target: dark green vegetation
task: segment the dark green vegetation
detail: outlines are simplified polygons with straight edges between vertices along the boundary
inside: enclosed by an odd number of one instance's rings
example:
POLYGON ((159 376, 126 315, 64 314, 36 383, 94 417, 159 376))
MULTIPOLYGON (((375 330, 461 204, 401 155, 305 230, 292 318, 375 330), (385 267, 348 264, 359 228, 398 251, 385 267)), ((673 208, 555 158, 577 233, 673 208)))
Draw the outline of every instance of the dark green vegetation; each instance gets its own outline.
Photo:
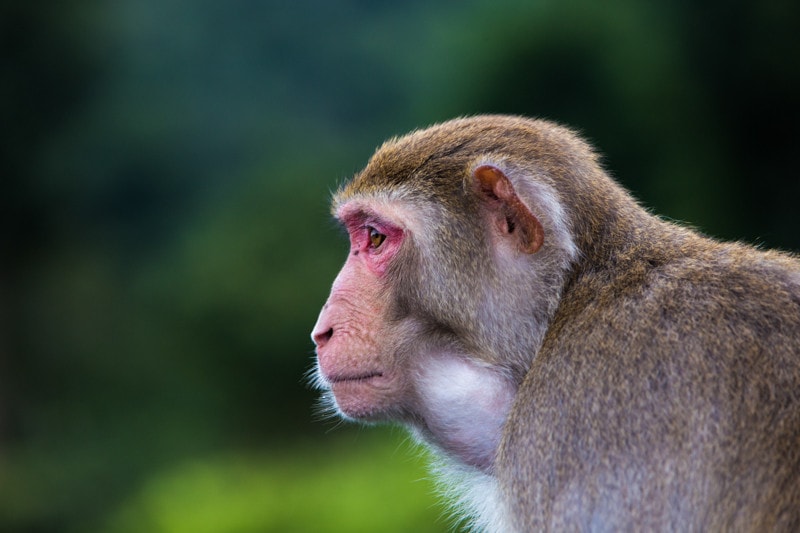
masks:
POLYGON ((447 2, 214 2, 69 0, 44 8, 35 3, 7 2, 0 8, 0 132, 0 530, 27 532, 74 531, 400 531, 445 530, 449 523, 419 465, 400 434, 337 427, 314 416, 315 395, 302 381, 313 355, 308 335, 345 251, 344 240, 328 219, 328 192, 362 165, 384 138, 451 117, 482 112, 510 112, 554 119, 579 129, 600 149, 611 172, 658 214, 690 222, 709 234, 800 250, 800 175, 795 168, 800 118, 800 4, 782 0, 688 2, 497 1, 447 2))

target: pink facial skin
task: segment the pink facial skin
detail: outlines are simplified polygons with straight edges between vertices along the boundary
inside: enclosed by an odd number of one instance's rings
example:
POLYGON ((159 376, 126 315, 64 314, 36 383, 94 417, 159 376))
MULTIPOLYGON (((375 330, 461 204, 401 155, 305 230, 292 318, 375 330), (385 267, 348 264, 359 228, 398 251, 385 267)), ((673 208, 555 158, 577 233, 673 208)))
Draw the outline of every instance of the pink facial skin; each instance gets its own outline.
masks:
POLYGON ((391 260, 401 246, 405 234, 402 229, 368 212, 357 210, 357 211, 346 214, 342 220, 349 233, 351 248, 351 255, 360 257, 371 272, 380 277, 384 274, 389 265, 391 260), (376 247, 371 237, 373 230, 383 237, 383 241, 376 247))
POLYGON ((385 331, 384 317, 389 295, 383 280, 385 272, 402 244, 404 233, 402 229, 360 209, 354 209, 340 217, 350 236, 351 248, 347 260, 333 284, 330 296, 323 308, 311 337, 317 346, 318 381, 332 391, 337 409, 346 417, 357 419, 377 419, 394 404, 402 386, 402 380, 395 379, 395 370, 383 344, 389 332, 385 331))

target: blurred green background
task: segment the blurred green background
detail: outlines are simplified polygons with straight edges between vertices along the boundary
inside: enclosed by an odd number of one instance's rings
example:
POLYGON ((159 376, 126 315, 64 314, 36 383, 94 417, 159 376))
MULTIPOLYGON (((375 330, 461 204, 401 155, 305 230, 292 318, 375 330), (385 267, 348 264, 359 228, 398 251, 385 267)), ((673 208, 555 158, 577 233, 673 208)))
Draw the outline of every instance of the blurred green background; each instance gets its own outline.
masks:
POLYGON ((483 112, 506 112, 550 118, 578 128, 600 149, 608 169, 656 213, 690 223, 709 234, 793 250, 800 250, 800 177, 796 171, 800 115, 800 3, 793 0, 633 1, 290 1, 66 0, 45 6, 34 2, 3 2, 0 8, 1 69, 0 82, 0 223, 0 530, 20 532, 91 532, 446 531, 453 523, 436 498, 421 456, 400 430, 348 427, 315 414, 316 395, 302 378, 313 360, 309 332, 347 246, 328 216, 330 190, 360 168, 382 139, 452 117, 483 112))

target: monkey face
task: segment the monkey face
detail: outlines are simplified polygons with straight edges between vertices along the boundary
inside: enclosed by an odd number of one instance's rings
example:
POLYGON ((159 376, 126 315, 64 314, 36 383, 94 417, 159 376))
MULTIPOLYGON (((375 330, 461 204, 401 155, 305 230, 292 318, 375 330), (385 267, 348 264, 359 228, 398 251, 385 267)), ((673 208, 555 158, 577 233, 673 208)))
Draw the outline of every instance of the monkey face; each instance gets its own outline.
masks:
POLYGON ((404 395, 406 381, 397 359, 398 329, 389 326, 386 317, 391 300, 391 291, 386 281, 386 272, 402 245, 405 235, 404 229, 398 224, 357 203, 344 205, 337 214, 349 234, 350 248, 348 258, 333 284, 329 299, 324 305, 312 334, 316 346, 317 362, 315 381, 323 390, 327 390, 336 410, 347 418, 362 420, 376 420, 398 415, 398 399, 404 395))

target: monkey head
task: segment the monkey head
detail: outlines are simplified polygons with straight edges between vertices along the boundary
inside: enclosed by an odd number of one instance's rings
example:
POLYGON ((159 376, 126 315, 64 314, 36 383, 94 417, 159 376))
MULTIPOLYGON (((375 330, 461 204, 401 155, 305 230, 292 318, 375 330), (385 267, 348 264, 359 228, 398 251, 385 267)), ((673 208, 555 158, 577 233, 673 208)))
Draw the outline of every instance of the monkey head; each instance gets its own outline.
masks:
POLYGON ((511 119, 487 128, 485 123, 464 119, 387 142, 360 173, 334 195, 333 214, 349 234, 350 250, 312 334, 318 356, 314 382, 326 392, 335 410, 346 418, 364 421, 398 421, 408 423, 422 438, 482 468, 488 468, 513 396, 541 340, 548 316, 553 313, 563 275, 576 253, 565 213, 547 176, 534 183, 524 181, 529 174, 543 172, 511 154, 498 152, 497 143, 511 129, 525 127, 511 119))

